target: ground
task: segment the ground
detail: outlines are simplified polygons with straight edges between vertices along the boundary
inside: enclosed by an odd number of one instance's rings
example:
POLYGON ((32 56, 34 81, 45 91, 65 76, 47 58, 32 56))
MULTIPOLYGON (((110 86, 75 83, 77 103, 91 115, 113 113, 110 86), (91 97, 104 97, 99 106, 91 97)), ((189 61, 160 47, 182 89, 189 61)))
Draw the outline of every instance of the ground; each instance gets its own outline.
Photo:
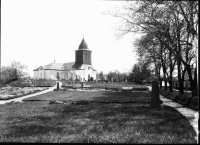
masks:
POLYGON ((18 98, 26 95, 31 94, 42 91, 48 89, 48 87, 20 87, 8 86, 6 87, 1 87, 0 90, 0 100, 10 100, 8 99, 18 98))
POLYGON ((147 91, 141 92, 136 92, 116 91, 110 90, 112 91, 98 91, 94 92, 72 91, 54 91, 34 97, 28 98, 22 103, 12 104, 13 103, 5 104, 0 106, 0 115, 1 119, 0 126, 0 142, 69 142, 84 143, 88 142, 93 143, 196 143, 194 130, 186 118, 173 108, 166 106, 163 108, 154 108, 150 107, 151 93, 147 91), (78 101, 82 100, 82 101, 88 102, 84 104, 49 103, 56 100, 66 102, 67 100, 78 101))

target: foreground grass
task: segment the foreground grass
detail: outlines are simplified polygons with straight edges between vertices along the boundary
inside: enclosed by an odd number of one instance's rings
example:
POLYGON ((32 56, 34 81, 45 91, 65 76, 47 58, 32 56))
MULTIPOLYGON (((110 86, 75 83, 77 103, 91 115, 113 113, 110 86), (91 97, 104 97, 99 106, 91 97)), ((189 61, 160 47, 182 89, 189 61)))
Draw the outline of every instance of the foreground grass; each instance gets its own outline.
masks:
POLYGON ((150 93, 145 92, 141 93, 131 92, 69 92, 55 91, 32 98, 32 100, 45 100, 47 101, 32 101, 31 100, 22 103, 14 104, 5 104, 0 106, 0 142, 62 142, 73 143, 150 143, 196 143, 195 138, 194 139, 195 133, 192 127, 189 123, 187 119, 174 109, 166 106, 163 108, 153 108, 149 106, 150 102, 150 93), (86 105, 75 105, 53 104, 49 104, 47 100, 53 100, 51 99, 60 100, 75 100, 86 99, 86 98, 93 101, 86 105), (108 103, 102 103, 106 101, 108 103))

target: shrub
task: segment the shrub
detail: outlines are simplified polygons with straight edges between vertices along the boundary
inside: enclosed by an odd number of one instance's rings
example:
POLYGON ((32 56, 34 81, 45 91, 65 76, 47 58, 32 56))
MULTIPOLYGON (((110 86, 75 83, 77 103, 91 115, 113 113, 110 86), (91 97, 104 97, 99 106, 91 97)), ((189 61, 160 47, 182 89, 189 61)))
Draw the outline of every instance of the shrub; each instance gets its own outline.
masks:
MULTIPOLYGON (((186 102, 192 97, 191 93, 179 94, 179 91, 175 91, 175 90, 172 92, 171 92, 168 90, 160 89, 160 94, 167 98, 172 100, 184 106, 185 106, 186 102)), ((197 96, 193 98, 192 99, 189 103, 188 107, 197 111, 199 109, 198 104, 198 96, 197 96)))
POLYGON ((161 91, 162 93, 161 94, 166 97, 169 97, 167 96, 171 93, 170 92, 169 90, 159 89, 163 91, 161 91))
POLYGON ((180 94, 176 96, 174 100, 174 101, 179 103, 183 105, 187 103, 186 102, 190 99, 191 96, 190 96, 186 94, 180 94))
POLYGON ((175 92, 170 92, 167 97, 168 98, 172 100, 174 100, 179 94, 179 92, 173 91, 175 92))
POLYGON ((194 96, 196 97, 192 98, 191 103, 190 101, 189 107, 197 111, 199 110, 199 106, 198 101, 199 97, 198 96, 194 96))

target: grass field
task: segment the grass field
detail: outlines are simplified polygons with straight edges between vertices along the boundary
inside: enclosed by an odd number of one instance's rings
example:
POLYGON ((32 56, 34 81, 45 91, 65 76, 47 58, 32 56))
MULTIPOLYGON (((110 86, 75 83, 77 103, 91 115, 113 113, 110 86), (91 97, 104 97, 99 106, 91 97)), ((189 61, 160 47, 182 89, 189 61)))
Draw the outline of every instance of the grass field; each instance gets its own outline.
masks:
MULTIPOLYGON (((142 89, 146 89, 144 88, 148 89, 148 87, 146 87, 146 85, 137 84, 133 83, 92 83, 94 84, 89 83, 85 84, 84 82, 84 86, 89 86, 93 88, 106 89, 114 89, 119 90, 123 88, 121 87, 134 87, 132 88, 140 90, 142 89)), ((79 84, 66 84, 66 86, 77 87, 81 87, 81 86, 80 82, 79 84)))
POLYGON ((174 109, 166 106, 163 108, 153 108, 149 106, 151 98, 151 93, 145 92, 121 92, 103 91, 97 92, 63 91, 54 91, 42 95, 26 99, 26 101, 22 103, 0 105, 0 142, 43 142, 58 143, 62 142, 73 143, 171 143, 196 143, 195 138, 195 132, 187 119, 174 109), (83 105, 65 104, 49 104, 50 100, 90 100, 91 102, 83 105))

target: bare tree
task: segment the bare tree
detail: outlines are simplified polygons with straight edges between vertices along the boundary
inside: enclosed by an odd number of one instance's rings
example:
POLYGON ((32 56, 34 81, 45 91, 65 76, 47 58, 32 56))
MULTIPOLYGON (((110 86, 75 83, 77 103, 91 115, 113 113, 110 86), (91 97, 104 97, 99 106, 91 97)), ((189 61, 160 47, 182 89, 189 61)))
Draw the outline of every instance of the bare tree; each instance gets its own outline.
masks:
POLYGON ((159 45, 163 47, 158 47, 158 49, 153 49, 155 54, 154 59, 155 67, 157 62, 155 60, 160 60, 162 64, 163 73, 166 80, 166 74, 169 82, 172 84, 172 74, 176 64, 177 64, 178 74, 178 78, 180 85, 179 93, 183 93, 183 87, 184 75, 187 71, 191 85, 192 89, 192 95, 195 96, 197 91, 197 86, 195 80, 192 76, 191 66, 196 63, 196 52, 193 45, 194 38, 198 35, 197 27, 198 23, 198 17, 197 19, 198 11, 198 1, 162 1, 153 0, 149 1, 128 1, 127 4, 122 7, 122 9, 117 11, 113 13, 109 13, 109 15, 122 19, 122 23, 118 23, 122 26, 118 28, 118 37, 122 37, 129 33, 136 33, 151 34, 148 36, 153 36, 152 43, 156 38, 159 45), (163 49, 164 47, 164 51, 160 51, 159 49, 163 49), (159 59, 159 55, 163 57, 159 59), (163 56, 162 52, 165 54, 163 56), (169 58, 173 58, 173 60, 169 58))
POLYGON ((1 68, 1 72, 2 80, 4 84, 9 83, 13 81, 20 80, 18 79, 23 79, 29 75, 27 74, 29 73, 25 72, 27 68, 27 66, 16 61, 13 61, 10 66, 4 66, 1 68))

